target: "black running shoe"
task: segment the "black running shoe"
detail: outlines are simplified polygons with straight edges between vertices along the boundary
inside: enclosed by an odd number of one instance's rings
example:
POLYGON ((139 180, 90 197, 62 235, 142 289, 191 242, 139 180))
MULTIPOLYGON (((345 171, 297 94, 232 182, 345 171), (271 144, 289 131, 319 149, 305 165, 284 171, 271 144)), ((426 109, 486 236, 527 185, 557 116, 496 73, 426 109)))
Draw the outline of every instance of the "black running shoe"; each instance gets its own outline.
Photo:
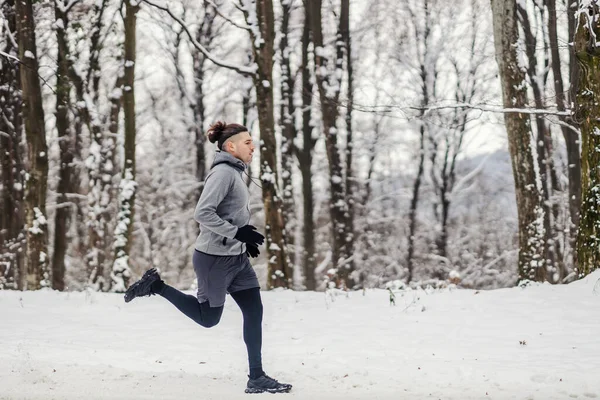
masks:
POLYGON ((266 392, 273 393, 288 393, 292 389, 292 385, 290 384, 281 383, 265 374, 255 379, 249 379, 246 387, 245 393, 262 393, 266 392))
POLYGON ((149 296, 154 293, 152 291, 152 284, 157 281, 160 280, 160 276, 155 268, 152 268, 145 272, 141 279, 134 283, 129 287, 125 293, 124 298, 125 302, 127 303, 133 300, 134 298, 144 296, 149 296))

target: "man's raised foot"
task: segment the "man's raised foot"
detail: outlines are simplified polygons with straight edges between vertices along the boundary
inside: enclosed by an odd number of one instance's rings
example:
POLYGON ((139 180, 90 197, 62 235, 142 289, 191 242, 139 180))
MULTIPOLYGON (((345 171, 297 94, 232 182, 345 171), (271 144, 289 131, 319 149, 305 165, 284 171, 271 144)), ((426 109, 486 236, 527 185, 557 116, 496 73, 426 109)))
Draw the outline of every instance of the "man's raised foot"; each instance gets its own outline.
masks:
POLYGON ((145 272, 141 279, 131 285, 126 291, 124 297, 126 304, 132 300, 137 297, 145 296, 149 296, 155 294, 152 289, 152 284, 156 282, 161 280, 160 276, 155 268, 152 268, 145 272))

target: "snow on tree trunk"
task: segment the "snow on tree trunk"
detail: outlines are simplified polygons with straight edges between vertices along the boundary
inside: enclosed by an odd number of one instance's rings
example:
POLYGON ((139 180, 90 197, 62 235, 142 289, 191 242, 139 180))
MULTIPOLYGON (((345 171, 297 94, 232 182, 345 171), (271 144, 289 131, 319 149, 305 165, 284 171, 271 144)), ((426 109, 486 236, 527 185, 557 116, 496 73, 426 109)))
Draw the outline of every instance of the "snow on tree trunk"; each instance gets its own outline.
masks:
MULTIPOLYGON (((554 161, 552 133, 543 115, 536 115, 535 119, 537 151, 537 166, 539 171, 541 187, 542 205, 544 213, 544 250, 542 255, 546 262, 546 269, 550 274, 549 278, 552 282, 557 271, 563 271, 562 262, 562 252, 560 246, 560 238, 563 234, 561 227, 557 225, 559 210, 556 203, 557 193, 559 189, 556 168, 554 161)), ((522 5, 517 5, 521 28, 524 33, 525 47, 528 63, 526 70, 529 77, 529 82, 533 92, 535 108, 540 109, 546 108, 544 97, 546 83, 544 77, 547 73, 549 67, 542 65, 539 69, 537 59, 538 53, 542 53, 545 60, 549 60, 548 46, 539 46, 543 49, 538 49, 538 39, 530 22, 528 11, 522 5)), ((538 17, 534 12, 531 18, 535 21, 538 17)))
MULTIPOLYGON (((579 222, 579 207, 581 203, 581 160, 579 146, 579 136, 576 130, 570 129, 566 126, 562 124, 561 128, 563 137, 566 143, 568 178, 568 193, 570 224, 568 227, 569 235, 569 244, 571 250, 573 266, 577 264, 575 244, 579 222)), ((566 106, 565 91, 563 81, 563 74, 561 66, 560 48, 561 44, 558 39, 556 0, 547 0, 548 14, 548 29, 551 58, 551 63, 556 99, 557 111, 566 111, 566 106)), ((568 21, 569 38, 573 38, 571 22, 574 18, 575 13, 568 10, 568 21)), ((574 65, 570 67, 575 67, 577 63, 572 55, 573 46, 569 46, 570 58, 573 60, 568 63, 574 65)), ((563 116, 558 118, 563 122, 573 125, 574 121, 563 116)), ((561 274, 563 279, 567 274, 566 269, 561 274)), ((577 86, 571 80, 571 87, 577 86)))
POLYGON ((91 139, 85 164, 89 181, 89 191, 87 195, 86 215, 77 224, 78 240, 80 244, 80 252, 85 254, 84 258, 87 267, 88 285, 96 290, 106 291, 111 288, 104 278, 107 260, 113 260, 109 228, 115 215, 113 201, 115 189, 112 178, 117 172, 115 165, 115 138, 118 133, 119 121, 122 99, 123 73, 119 70, 113 89, 107 95, 110 105, 108 116, 108 135, 105 131, 107 122, 101 109, 100 80, 102 73, 99 59, 103 44, 101 34, 103 30, 103 16, 107 7, 107 0, 95 4, 92 9, 94 14, 89 48, 83 51, 90 54, 89 67, 84 77, 80 69, 74 65, 73 60, 78 58, 74 53, 69 58, 69 79, 74 89, 76 101, 75 119, 76 141, 76 149, 79 154, 83 153, 80 148, 84 141, 80 137, 82 124, 86 126, 91 139))
POLYGON ((579 77, 576 107, 576 118, 580 123, 582 139, 582 189, 581 216, 577 246, 578 256, 578 264, 576 270, 579 277, 583 277, 600 267, 600 110, 598 106, 600 99, 600 23, 598 18, 600 7, 598 0, 580 0, 577 15, 576 32, 574 42, 577 59, 581 68, 579 77))
MULTIPOLYGON (((531 145, 531 130, 529 114, 509 112, 504 114, 512 165, 518 213, 519 237, 519 256, 518 267, 520 280, 530 280, 543 281, 545 277, 545 261, 543 257, 544 245, 544 213, 537 184, 531 145)), ((527 90, 525 82, 524 66, 520 65, 517 50, 518 35, 517 8, 516 0, 491 0, 496 57, 501 81, 504 108, 527 108, 527 90)))
POLYGON ((122 88, 124 80, 124 76, 119 76, 116 80, 113 92, 109 95, 110 105, 108 135, 103 134, 99 129, 94 134, 94 141, 91 150, 93 161, 90 166, 90 179, 93 185, 89 194, 89 213, 88 217, 89 233, 89 251, 86 258, 89 278, 88 284, 96 290, 105 291, 109 290, 110 286, 105 279, 105 268, 107 261, 111 259, 109 226, 114 218, 114 207, 113 200, 117 189, 113 184, 112 177, 118 173, 116 167, 116 137, 119 131, 119 116, 122 106, 122 88))
MULTIPOLYGON (((203 182, 206 175, 206 155, 205 148, 206 136, 204 132, 204 127, 206 118, 205 95, 204 88, 205 84, 206 66, 207 57, 195 47, 192 50, 192 56, 194 71, 194 77, 195 91, 194 95, 195 103, 193 106, 194 128, 196 151, 196 177, 199 182, 203 182)), ((196 40, 203 45, 206 49, 210 51, 212 43, 216 36, 214 30, 215 13, 212 6, 211 7, 206 0, 204 2, 204 16, 196 32, 196 40)), ((203 186, 201 186, 198 196, 201 194, 203 186)))
POLYGON ((344 51, 346 62, 347 90, 347 103, 345 119, 347 136, 346 141, 346 163, 345 167, 346 177, 345 188, 346 192, 347 206, 345 230, 345 237, 347 253, 350 257, 346 264, 341 276, 349 286, 354 286, 356 279, 352 276, 356 265, 354 258, 355 250, 355 226, 354 222, 355 214, 355 178, 353 172, 354 152, 353 129, 353 118, 354 84, 352 52, 350 28, 350 5, 349 0, 341 0, 340 27, 340 36, 344 44, 344 51))
POLYGON ((33 290, 50 286, 50 278, 48 250, 48 237, 46 213, 46 198, 48 167, 48 150, 46 142, 41 90, 38 73, 38 64, 32 2, 31 0, 16 1, 18 42, 19 46, 19 58, 22 64, 20 70, 23 105, 23 114, 28 152, 25 185, 25 225, 27 240, 27 248, 25 260, 26 274, 25 289, 33 290))
MULTIPOLYGON (((344 172, 338 142, 338 136, 337 119, 339 115, 338 102, 340 93, 344 55, 344 43, 338 30, 334 50, 328 45, 326 49, 323 35, 322 16, 322 0, 308 0, 315 60, 314 64, 316 80, 321 104, 322 123, 329 168, 330 197, 329 206, 332 229, 332 272, 341 287, 351 287, 355 285, 350 277, 352 273, 349 244, 347 232, 348 228, 348 205, 346 199, 344 172)), ((340 25, 342 18, 347 18, 346 12, 341 12, 340 17, 340 25)), ((343 7, 342 11, 346 11, 343 7)))
POLYGON ((299 165, 302 176, 303 218, 303 265, 304 285, 307 290, 316 290, 316 282, 315 271, 316 267, 315 252, 315 232, 313 186, 312 181, 312 161, 314 148, 317 140, 312 136, 313 128, 311 124, 312 112, 312 104, 313 88, 309 56, 310 32, 310 25, 309 8, 305 3, 305 17, 302 40, 302 125, 303 147, 297 150, 299 165))
POLYGON ((13 42, 9 36, 16 37, 16 13, 14 1, 10 0, 1 4, 0 9, 5 19, 4 31, 0 34, 0 39, 4 45, 0 50, 14 59, 4 56, 0 58, 0 133, 0 185, 2 189, 0 193, 0 289, 24 289, 17 284, 23 269, 24 240, 23 229, 24 222, 23 213, 23 157, 21 108, 22 100, 20 90, 20 69, 17 61, 18 53, 17 43, 13 42))
POLYGON ((119 206, 117 218, 117 224, 114 235, 114 243, 115 257, 111 273, 111 292, 124 292, 128 286, 131 275, 129 264, 129 255, 131 247, 134 218, 135 200, 137 185, 135 179, 136 175, 136 160, 135 156, 136 144, 136 124, 134 86, 135 76, 136 48, 136 14, 140 6, 130 0, 125 2, 126 13, 124 17, 125 37, 123 95, 124 125, 125 138, 124 143, 124 164, 122 177, 119 189, 119 206))
POLYGON ((68 77, 69 73, 69 50, 65 31, 68 25, 68 15, 63 11, 65 4, 57 0, 55 4, 56 32, 58 47, 57 64, 58 62, 56 89, 56 127, 58 132, 60 153, 58 193, 57 200, 58 205, 55 216, 54 243, 54 250, 52 260, 52 288, 63 291, 65 287, 65 256, 67 249, 67 234, 71 212, 66 195, 72 192, 73 159, 74 155, 72 147, 73 138, 69 115, 71 84, 68 77))
POLYGON ((268 264, 267 281, 267 288, 280 287, 290 287, 292 278, 289 271, 287 249, 282 211, 282 199, 277 188, 279 177, 277 159, 277 145, 275 135, 273 84, 272 76, 274 52, 274 19, 273 4, 271 0, 244 0, 242 2, 247 24, 251 27, 250 35, 255 63, 258 67, 256 72, 253 76, 256 94, 260 132, 260 174, 265 217, 265 231, 268 264))
POLYGON ((296 135, 293 116, 295 107, 293 102, 294 88, 294 81, 291 69, 290 56, 291 51, 288 40, 290 19, 292 8, 292 2, 288 0, 281 0, 281 7, 282 11, 280 31, 280 44, 279 42, 281 73, 280 83, 281 97, 279 115, 279 124, 282 134, 281 141, 282 191, 283 215, 289 260, 287 276, 292 277, 295 260, 295 229, 297 225, 293 188, 294 142, 296 135))

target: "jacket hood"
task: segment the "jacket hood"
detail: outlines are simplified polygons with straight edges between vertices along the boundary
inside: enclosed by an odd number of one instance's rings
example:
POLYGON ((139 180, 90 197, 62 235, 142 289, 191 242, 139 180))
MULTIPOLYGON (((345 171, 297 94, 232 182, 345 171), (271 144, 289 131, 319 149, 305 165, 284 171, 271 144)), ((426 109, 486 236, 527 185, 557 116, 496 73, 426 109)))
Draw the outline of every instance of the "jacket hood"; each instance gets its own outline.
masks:
POLYGON ((245 171, 247 167, 245 163, 239 159, 235 157, 226 151, 218 150, 217 149, 214 160, 212 164, 211 169, 215 167, 216 165, 226 163, 241 171, 245 171))

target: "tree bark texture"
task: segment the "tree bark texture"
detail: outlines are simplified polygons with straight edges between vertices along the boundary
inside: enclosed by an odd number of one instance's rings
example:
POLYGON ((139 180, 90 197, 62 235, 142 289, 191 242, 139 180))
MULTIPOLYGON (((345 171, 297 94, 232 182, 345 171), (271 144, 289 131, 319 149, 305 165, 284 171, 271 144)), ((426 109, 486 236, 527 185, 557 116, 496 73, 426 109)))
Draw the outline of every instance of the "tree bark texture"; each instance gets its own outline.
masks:
MULTIPOLYGON (((204 129, 206 118, 204 84, 206 69, 206 56, 194 47, 192 51, 192 56, 194 68, 195 98, 195 104, 193 104, 194 125, 196 154, 196 177, 199 182, 203 182, 206 175, 206 156, 205 147, 206 137, 204 129)), ((214 37, 214 25, 215 13, 208 11, 213 8, 204 0, 204 16, 202 22, 196 32, 196 40, 208 49, 214 37)), ((203 186, 201 186, 199 195, 201 195, 203 186)))
MULTIPOLYGON (((25 242, 24 234, 23 195, 24 174, 23 157, 24 149, 21 145, 22 133, 21 105, 22 103, 20 77, 20 67, 17 61, 8 57, 0 57, 0 175, 2 180, 0 184, 3 189, 0 193, 0 289, 24 289, 17 284, 23 281, 18 278, 23 273, 25 242)), ((4 34, 6 35, 5 46, 1 49, 4 53, 14 57, 18 57, 18 50, 17 43, 9 39, 8 34, 17 39, 17 28, 15 2, 11 0, 6 0, 0 7, 5 19, 4 34)))
POLYGON ((55 15, 57 20, 62 20, 62 24, 57 24, 56 31, 58 45, 56 95, 56 125, 58 136, 60 152, 59 169, 59 180, 57 192, 57 207, 55 217, 54 242, 54 250, 52 260, 52 287, 57 290, 63 291, 65 287, 65 257, 67 249, 67 236, 71 214, 71 208, 68 204, 67 194, 72 192, 73 158, 74 158, 73 137, 69 115, 71 86, 69 78, 69 51, 65 29, 69 24, 68 15, 62 11, 65 5, 62 1, 57 0, 55 4, 55 15))
POLYGON ((279 46, 281 61, 281 79, 280 83, 281 93, 281 98, 279 114, 279 123, 282 134, 281 151, 281 161, 282 171, 281 175, 282 187, 283 216, 285 229, 285 236, 289 251, 288 256, 290 261, 290 265, 295 265, 295 229, 297 222, 295 207, 293 188, 294 142, 296 135, 296 131, 293 117, 295 108, 293 100, 294 90, 294 81, 291 70, 289 40, 288 41, 289 28, 292 6, 292 2, 287 0, 281 0, 282 16, 282 20, 280 29, 281 35, 279 46))
POLYGON ((272 0, 256 0, 256 15, 260 38, 251 33, 254 59, 258 68, 253 77, 256 94, 259 124, 260 128, 260 173, 265 217, 267 257, 268 262, 267 288, 282 287, 290 287, 292 282, 293 274, 290 269, 282 209, 282 199, 278 191, 278 184, 277 145, 275 135, 274 106, 272 80, 274 49, 274 16, 272 0))
POLYGON ((347 137, 346 138, 346 167, 345 165, 346 179, 345 186, 347 203, 345 240, 349 258, 341 276, 342 278, 346 280, 348 285, 354 286, 356 279, 351 278, 350 274, 355 271, 354 250, 356 236, 354 227, 355 209, 355 178, 353 172, 354 148, 352 115, 353 117, 354 89, 354 73, 352 57, 352 45, 349 22, 350 20, 350 7, 349 0, 341 0, 340 26, 339 31, 344 44, 344 50, 346 62, 347 90, 347 104, 345 117, 347 137))
MULTIPOLYGON (((553 141, 550 129, 542 115, 535 115, 537 135, 535 142, 537 146, 537 163, 540 175, 542 202, 544 213, 544 250, 543 254, 546 264, 546 270, 551 278, 555 272, 562 271, 562 252, 557 239, 562 233, 556 224, 559 214, 558 206, 552 200, 555 196, 555 192, 559 190, 556 168, 553 157, 553 141)), ((548 46, 540 46, 545 53, 545 64, 538 70, 537 54, 538 50, 538 41, 532 30, 527 10, 518 4, 517 8, 525 38, 525 48, 528 61, 527 73, 533 93, 535 109, 545 109, 544 88, 547 78, 549 69, 549 61, 548 46)), ((534 15, 534 19, 539 18, 534 15)))
MULTIPOLYGON (((529 115, 520 113, 504 113, 512 165, 518 213, 519 250, 518 267, 520 280, 526 279, 540 281, 545 279, 545 261, 543 257, 544 247, 544 214, 539 191, 536 185, 536 178, 531 147, 531 131, 529 115)), ((527 108, 527 91, 525 83, 525 72, 519 68, 517 51, 518 29, 516 0, 491 0, 495 48, 501 83, 504 108, 527 108)))
POLYGON ((123 98, 124 122, 124 163, 119 191, 119 206, 117 220, 117 226, 115 230, 115 257, 111 273, 111 290, 115 292, 124 292, 128 286, 131 275, 129 264, 129 255, 133 238, 132 234, 134 221, 135 201, 135 196, 137 188, 136 177, 136 159, 135 155, 136 143, 135 95, 134 90, 136 53, 136 14, 140 6, 130 0, 126 0, 125 4, 126 12, 124 19, 125 35, 123 98))
MULTIPOLYGON (((329 205, 332 228, 332 263, 341 287, 352 287, 354 284, 350 278, 351 273, 350 252, 347 233, 348 225, 348 205, 346 197, 344 174, 340 151, 338 145, 338 136, 337 119, 339 115, 338 103, 341 83, 340 78, 332 70, 341 71, 343 67, 344 45, 339 30, 336 39, 336 49, 334 59, 329 59, 324 52, 324 42, 322 22, 322 0, 307 0, 310 6, 311 30, 314 47, 315 73, 321 105, 322 124, 329 169, 330 197, 329 205)), ((340 15, 340 19, 347 17, 344 12, 340 15)))
POLYGON ((33 290, 50 286, 50 275, 48 249, 48 235, 46 213, 46 199, 48 168, 48 151, 45 134, 44 115, 40 83, 38 73, 38 64, 32 0, 16 0, 18 42, 19 46, 19 58, 21 62, 20 74, 23 104, 22 114, 25 125, 27 148, 27 177, 25 181, 25 225, 27 241, 25 263, 26 273, 23 288, 33 290))
POLYGON ((598 39, 600 35, 600 22, 598 18, 600 7, 597 0, 589 2, 580 1, 579 13, 574 43, 577 59, 580 69, 576 107, 576 118, 581 127, 582 143, 582 200, 580 213, 581 217, 579 230, 577 250, 578 254, 577 276, 581 278, 600 267, 600 116, 600 110, 598 106, 600 99, 600 51, 598 45, 598 39))
POLYGON ((304 6, 305 14, 302 39, 302 129, 303 145, 301 149, 297 149, 297 156, 302 177, 303 219, 303 265, 304 285, 307 290, 316 290, 316 279, 315 275, 316 263, 314 208, 313 186, 312 179, 312 164, 314 148, 317 141, 312 135, 313 129, 311 125, 312 111, 313 85, 311 79, 311 68, 309 64, 310 26, 309 6, 306 1, 304 6))

